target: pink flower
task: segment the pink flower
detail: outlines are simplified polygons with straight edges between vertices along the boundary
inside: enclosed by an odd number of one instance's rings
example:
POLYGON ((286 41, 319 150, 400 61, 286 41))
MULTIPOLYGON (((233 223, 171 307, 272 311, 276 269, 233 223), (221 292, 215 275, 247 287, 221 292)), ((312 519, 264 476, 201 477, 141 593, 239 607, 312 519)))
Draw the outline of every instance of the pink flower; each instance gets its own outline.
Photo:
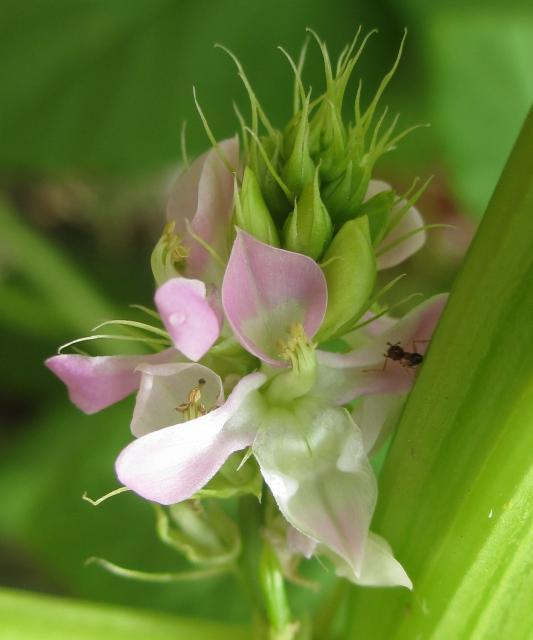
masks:
MULTIPOLYGON (((229 230, 233 210, 234 186, 234 176, 221 159, 216 149, 212 148, 194 161, 188 169, 179 176, 174 183, 167 208, 167 218, 176 222, 175 231, 184 238, 190 251, 186 264, 185 275, 191 278, 199 278, 205 282, 218 284, 221 282, 225 263, 229 253, 229 230), (192 237, 187 228, 187 219, 190 223, 190 230, 215 251, 224 263, 220 265, 204 246, 192 237)), ((238 136, 218 143, 219 153, 225 157, 230 165, 239 171, 239 149, 238 136)))

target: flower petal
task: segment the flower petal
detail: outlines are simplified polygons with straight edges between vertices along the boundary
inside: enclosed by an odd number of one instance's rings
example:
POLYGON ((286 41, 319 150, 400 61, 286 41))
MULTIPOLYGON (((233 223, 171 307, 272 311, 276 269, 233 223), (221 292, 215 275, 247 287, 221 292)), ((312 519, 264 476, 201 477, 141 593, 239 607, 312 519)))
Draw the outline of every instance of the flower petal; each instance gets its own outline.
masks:
POLYGON ((377 496, 377 487, 374 475, 363 449, 361 432, 345 410, 321 404, 310 398, 295 401, 291 408, 272 408, 264 414, 253 448, 264 478, 271 490, 281 511, 291 525, 313 540, 324 545, 343 558, 357 575, 360 571, 363 551, 377 496))
POLYGON ((358 404, 351 414, 354 420, 361 430, 365 452, 370 456, 377 452, 398 421, 406 398, 406 394, 389 394, 371 395, 363 396, 358 404))
POLYGON ((285 338, 292 323, 299 322, 303 324, 306 334, 310 338, 316 333, 323 319, 327 304, 327 287, 324 275, 315 261, 306 256, 270 246, 261 242, 242 230, 238 230, 222 285, 222 302, 226 316, 238 340, 250 352, 273 366, 283 366, 287 363, 279 359, 278 341, 285 338))
MULTIPOLYGON (((217 151, 213 148, 195 160, 187 171, 179 176, 173 186, 167 209, 167 219, 176 221, 176 230, 187 238, 185 220, 191 220, 191 230, 215 250, 224 260, 228 255, 228 227, 232 217, 233 201, 234 177, 219 157, 217 151)), ((222 268, 213 259, 209 252, 190 236, 186 239, 190 249, 186 272, 188 276, 195 277, 218 283, 222 276, 222 268)), ((219 150, 227 159, 229 163, 237 169, 239 164, 239 149, 238 136, 219 142, 219 150)))
MULTIPOLYGON (((424 220, 416 207, 410 207, 402 216, 400 220, 384 238, 377 250, 385 250, 377 258, 377 262, 378 270, 384 270, 398 265, 410 257, 424 246, 427 234, 424 228, 424 220), (394 244, 398 241, 403 238, 400 243, 394 244)), ((407 203, 402 199, 393 209, 393 214, 407 203)))
POLYGON ((46 359, 45 364, 67 387, 70 399, 75 405, 85 413, 90 414, 95 413, 123 399, 138 388, 140 382, 141 374, 135 369, 143 363, 151 363, 176 362, 181 358, 180 354, 172 348, 156 354, 147 354, 136 356, 98 356, 94 357, 72 354, 62 354, 46 359))
POLYGON ((173 278, 158 288, 155 295, 155 304, 176 348, 191 360, 198 360, 206 353, 217 339, 220 332, 220 326, 217 314, 206 299, 206 285, 198 280, 183 278, 173 278))
POLYGON ((393 393, 397 394, 409 391, 414 381, 414 371, 409 371, 398 362, 389 362, 384 356, 388 342, 393 344, 400 342, 405 349, 424 354, 441 314, 447 299, 447 294, 439 294, 420 304, 384 332, 374 336, 364 346, 344 354, 317 351, 317 358, 319 363, 317 381, 313 393, 318 396, 336 404, 344 404, 361 395, 393 393))
POLYGON ((222 382, 219 376, 205 366, 195 363, 171 363, 167 364, 153 365, 146 364, 140 365, 137 369, 142 375, 131 425, 131 431, 137 437, 159 429, 180 423, 186 420, 183 412, 178 411, 177 406, 188 403, 188 397, 192 389, 199 388, 201 393, 201 402, 208 411, 223 403, 223 395, 222 382))
POLYGON ((120 454, 115 465, 117 475, 121 483, 146 499, 165 504, 172 504, 189 498, 207 483, 231 453, 250 445, 256 432, 256 426, 248 417, 249 413, 248 406, 257 398, 258 394, 249 395, 264 383, 266 377, 260 373, 253 373, 242 379, 237 385, 224 405, 196 419, 154 431, 130 443, 120 454))
MULTIPOLYGON (((365 544, 362 565, 359 574, 354 573, 351 567, 340 557, 327 552, 325 553, 332 561, 335 566, 337 575, 348 579, 356 584, 367 586, 379 586, 383 587, 402 586, 412 590, 413 585, 402 566, 394 557, 390 546, 385 539, 370 531, 365 544)), ((317 550, 320 554, 321 549, 317 550)))
MULTIPOLYGON (((389 249, 386 248, 408 234, 424 226, 423 218, 415 207, 410 207, 402 216, 400 220, 384 238, 377 249, 378 253, 385 248, 385 252, 378 256, 377 261, 378 270, 388 269, 397 265, 404 261, 419 250, 426 243, 426 230, 421 230, 389 249)), ((380 180, 371 180, 365 197, 365 202, 381 192, 391 190, 391 186, 380 180)), ((407 205, 407 200, 401 199, 392 208, 392 216, 399 213, 401 209, 407 205)))

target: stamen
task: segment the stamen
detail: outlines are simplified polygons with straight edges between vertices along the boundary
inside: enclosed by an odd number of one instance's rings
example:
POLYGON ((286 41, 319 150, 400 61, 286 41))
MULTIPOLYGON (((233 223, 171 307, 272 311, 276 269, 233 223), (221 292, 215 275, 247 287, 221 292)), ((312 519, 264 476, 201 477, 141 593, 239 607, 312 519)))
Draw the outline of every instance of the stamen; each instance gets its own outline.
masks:
POLYGON ((202 397, 201 388, 207 383, 203 377, 198 380, 198 386, 193 387, 188 394, 187 402, 179 404, 176 408, 176 410, 182 413, 186 421, 205 415, 208 412, 205 406, 201 401, 202 397))

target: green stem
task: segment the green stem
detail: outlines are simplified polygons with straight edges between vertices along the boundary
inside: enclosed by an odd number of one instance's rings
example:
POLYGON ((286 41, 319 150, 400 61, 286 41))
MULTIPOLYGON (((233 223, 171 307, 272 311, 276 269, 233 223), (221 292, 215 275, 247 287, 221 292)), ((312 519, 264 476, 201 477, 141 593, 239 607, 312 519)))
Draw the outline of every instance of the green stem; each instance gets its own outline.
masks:
POLYGON ((295 637, 296 627, 291 622, 291 614, 285 587, 285 582, 279 561, 271 545, 265 542, 263 546, 260 563, 260 581, 268 619, 270 627, 269 632, 269 640, 291 640, 295 637))

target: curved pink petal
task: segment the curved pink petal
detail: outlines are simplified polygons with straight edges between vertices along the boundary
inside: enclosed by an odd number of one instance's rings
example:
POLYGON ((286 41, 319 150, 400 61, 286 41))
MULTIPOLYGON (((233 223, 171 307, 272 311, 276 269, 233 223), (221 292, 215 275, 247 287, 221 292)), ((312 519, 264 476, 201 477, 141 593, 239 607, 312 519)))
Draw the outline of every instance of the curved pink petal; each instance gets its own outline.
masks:
POLYGON ((62 354, 46 359, 45 364, 67 387, 70 399, 77 407, 87 414, 95 413, 123 399, 138 388, 140 382, 141 374, 135 369, 143 363, 177 362, 181 355, 172 348, 159 353, 134 356, 99 356, 95 357, 71 354, 62 354))
POLYGON ((131 424, 131 431, 137 437, 165 427, 177 424, 185 421, 184 412, 180 412, 176 407, 187 403, 191 391, 196 388, 200 390, 202 404, 208 412, 222 403, 224 394, 220 377, 210 369, 200 364, 188 363, 172 363, 152 365, 148 364, 141 364, 137 369, 142 375, 131 424))
POLYGON ((317 358, 319 363, 317 381, 313 393, 333 403, 344 404, 359 396, 372 394, 403 393, 408 392, 414 382, 415 372, 402 367, 400 362, 389 361, 384 356, 388 342, 393 344, 399 341, 406 351, 415 351, 424 354, 447 300, 447 294, 439 294, 417 306, 383 333, 376 335, 363 346, 345 354, 317 351, 317 358))
MULTIPOLYGON (((167 219, 176 221, 176 231, 185 237, 190 250, 186 271, 188 276, 197 277, 218 283, 222 276, 222 269, 203 246, 187 233, 186 220, 190 221, 192 231, 215 250, 223 260, 228 256, 229 225, 231 221, 233 206, 234 177, 220 158, 217 151, 213 148, 195 160, 187 171, 179 176, 173 186, 167 209, 167 219)), ((238 136, 219 142, 219 150, 227 159, 230 165, 238 171, 239 159, 239 147, 238 136)))
POLYGON ((198 360, 206 353, 218 338, 220 331, 219 317, 206 298, 206 286, 202 281, 183 278, 173 278, 158 288, 155 295, 155 303, 164 324, 176 348, 191 360, 198 360))
POLYGON ((271 409, 264 416, 252 449, 263 474, 282 513, 291 525, 306 536, 341 556, 357 574, 362 562, 362 554, 377 496, 376 480, 364 451, 360 431, 346 411, 305 398, 295 402, 290 408, 271 409))
POLYGON ((303 324, 307 336, 311 338, 321 325, 327 305, 327 287, 325 277, 316 262, 307 256, 266 245, 242 230, 238 230, 222 285, 222 301, 226 317, 240 343, 252 354, 275 366, 283 366, 287 363, 279 358, 279 339, 285 339, 292 323, 299 322, 303 324))
MULTIPOLYGON (((424 225, 423 219, 416 207, 410 207, 400 220, 385 237, 377 248, 378 253, 382 250, 386 251, 377 257, 377 264, 378 270, 388 269, 397 265, 404 261, 419 250, 426 243, 426 230, 421 230, 394 246, 390 246, 398 240, 416 230, 421 229, 424 225)), ((391 190, 391 186, 380 180, 371 180, 365 196, 365 202, 381 192, 391 190)), ((394 206, 392 210, 392 215, 398 214, 407 202, 401 198, 394 206)))
MULTIPOLYGON (((385 250, 377 258, 377 264, 378 270, 388 269, 401 263, 410 257, 425 245, 427 232, 423 229, 424 225, 424 220, 416 207, 410 207, 402 216, 400 220, 383 239, 377 251, 385 250), (403 238, 399 244, 394 244, 398 241, 403 238), (412 233, 409 237, 405 237, 412 233)), ((398 210, 407 203, 402 200, 393 208, 393 213, 398 210)))
POLYGON ((115 465, 117 476, 121 483, 144 498, 163 504, 172 504, 189 498, 207 483, 218 470, 230 454, 252 444, 257 427, 248 416, 248 404, 253 402, 256 394, 249 396, 264 383, 266 376, 260 373, 253 373, 242 379, 237 385, 224 405, 196 419, 152 432, 130 443, 120 454, 115 465))

